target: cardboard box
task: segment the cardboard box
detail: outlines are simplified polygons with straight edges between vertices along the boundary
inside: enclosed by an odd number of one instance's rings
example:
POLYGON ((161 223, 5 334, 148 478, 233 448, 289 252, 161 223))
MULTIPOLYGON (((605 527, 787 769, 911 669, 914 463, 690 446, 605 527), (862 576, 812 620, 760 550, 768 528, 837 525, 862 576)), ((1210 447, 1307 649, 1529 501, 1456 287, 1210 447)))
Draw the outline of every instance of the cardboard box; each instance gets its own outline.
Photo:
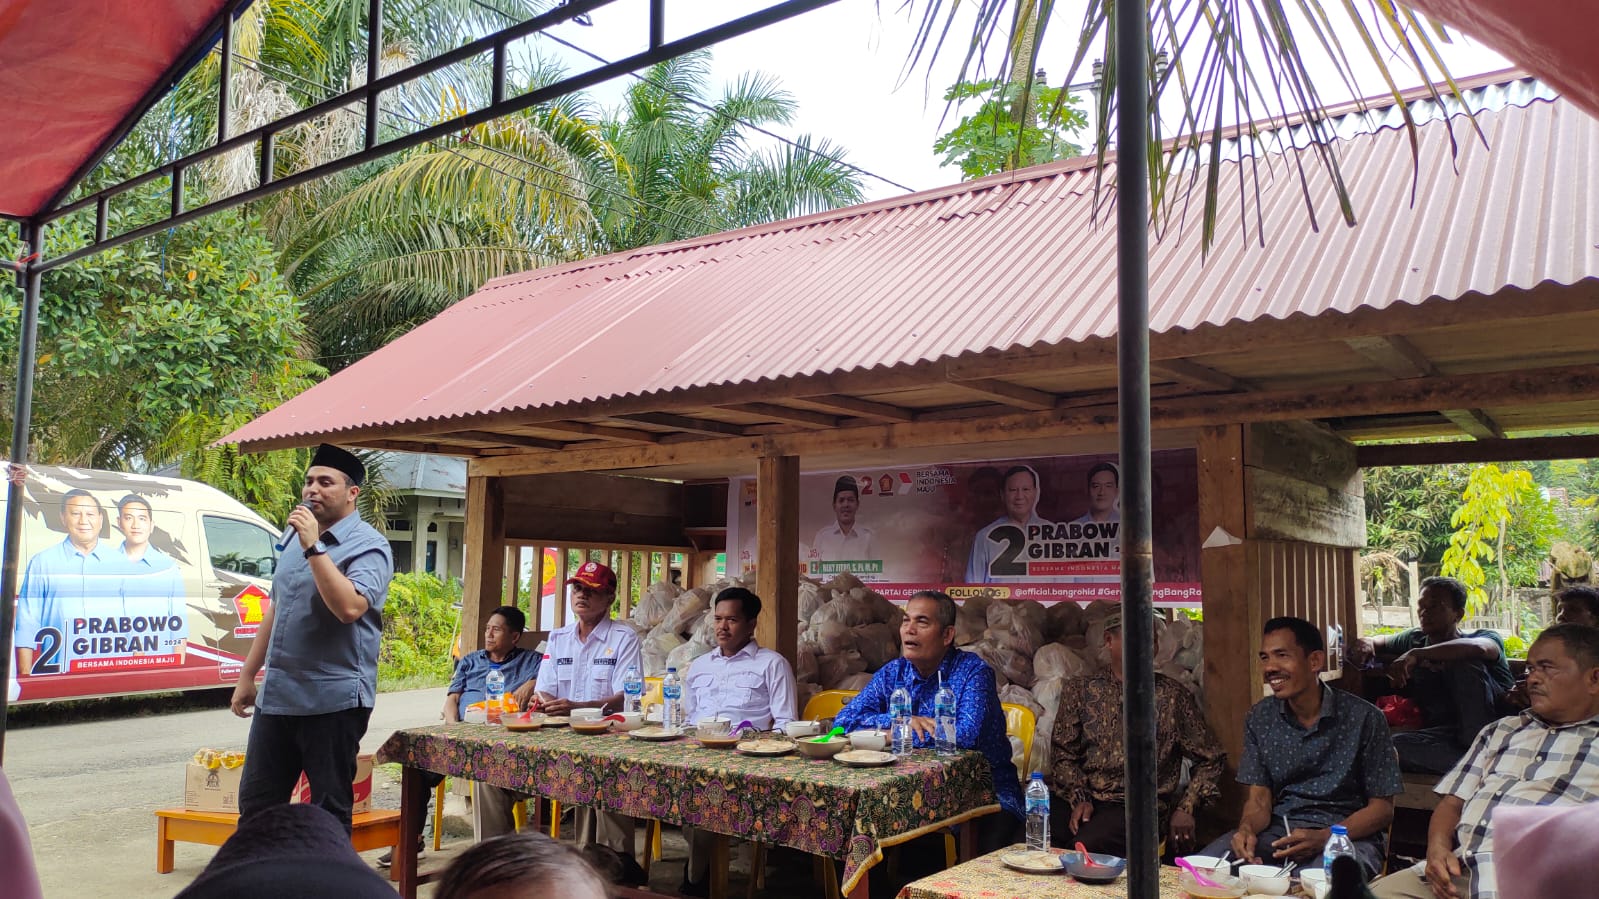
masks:
POLYGON ((184 809, 199 811, 237 813, 239 788, 243 771, 243 767, 229 768, 209 768, 190 761, 186 767, 184 798, 184 809))
MULTIPOLYGON (((358 755, 354 784, 354 802, 352 808, 352 814, 371 812, 373 756, 369 754, 358 755)), ((291 793, 291 802, 301 803, 310 801, 310 787, 303 772, 291 793)))

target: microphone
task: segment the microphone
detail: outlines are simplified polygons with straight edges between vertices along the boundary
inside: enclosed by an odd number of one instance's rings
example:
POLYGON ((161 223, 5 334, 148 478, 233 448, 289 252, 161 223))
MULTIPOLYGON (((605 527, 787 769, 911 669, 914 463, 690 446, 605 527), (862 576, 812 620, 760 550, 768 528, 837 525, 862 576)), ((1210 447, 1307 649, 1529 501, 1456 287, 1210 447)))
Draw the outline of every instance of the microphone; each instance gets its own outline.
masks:
MULTIPOLYGON (((282 552, 297 536, 297 531, 291 524, 286 526, 282 536, 275 546, 275 551, 282 552)), ((302 501, 296 507, 301 507, 310 508, 309 503, 302 501)))

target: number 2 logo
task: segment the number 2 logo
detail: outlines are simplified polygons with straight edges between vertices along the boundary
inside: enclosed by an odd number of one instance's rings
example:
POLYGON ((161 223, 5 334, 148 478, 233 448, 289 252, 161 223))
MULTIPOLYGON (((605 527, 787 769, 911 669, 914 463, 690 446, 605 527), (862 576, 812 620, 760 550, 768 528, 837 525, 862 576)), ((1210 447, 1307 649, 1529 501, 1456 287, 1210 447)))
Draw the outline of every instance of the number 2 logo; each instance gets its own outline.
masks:
POLYGON ((992 529, 987 538, 997 543, 1001 542, 1006 544, 989 564, 989 575, 994 576, 1024 576, 1028 574, 1025 561, 1018 561, 1025 547, 1025 535, 1021 529, 1013 525, 1006 525, 992 529))
POLYGON ((34 639, 41 648, 29 671, 30 675, 41 675, 58 674, 61 670, 61 654, 63 639, 61 632, 55 628, 44 628, 37 632, 34 639))

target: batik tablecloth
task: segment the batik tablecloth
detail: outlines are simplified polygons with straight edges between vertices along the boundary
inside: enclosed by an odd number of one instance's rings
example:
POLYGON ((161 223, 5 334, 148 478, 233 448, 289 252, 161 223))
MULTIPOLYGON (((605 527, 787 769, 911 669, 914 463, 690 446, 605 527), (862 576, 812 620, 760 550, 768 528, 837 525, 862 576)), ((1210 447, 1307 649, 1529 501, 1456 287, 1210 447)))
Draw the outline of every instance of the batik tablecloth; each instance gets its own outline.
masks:
MULTIPOLYGON (((999 856, 1006 852, 1025 849, 1025 845, 1018 845, 973 860, 907 885, 898 895, 898 899, 1046 899, 1101 899, 1127 896, 1126 876, 1109 885, 1091 885, 1078 882, 1066 874, 1027 874, 1008 868, 999 861, 999 856)), ((1160 870, 1160 896, 1164 899, 1178 899, 1182 895, 1177 886, 1178 869, 1164 865, 1160 870)))
POLYGON ((569 804, 599 806, 627 815, 662 820, 844 860, 842 889, 850 892, 867 869, 882 858, 882 848, 959 821, 998 811, 988 764, 982 755, 971 751, 947 758, 920 750, 885 768, 852 768, 831 760, 812 760, 798 754, 761 758, 702 747, 691 739, 648 743, 613 734, 581 735, 562 727, 514 734, 496 726, 458 723, 396 731, 377 752, 379 762, 392 762, 545 796, 569 804))

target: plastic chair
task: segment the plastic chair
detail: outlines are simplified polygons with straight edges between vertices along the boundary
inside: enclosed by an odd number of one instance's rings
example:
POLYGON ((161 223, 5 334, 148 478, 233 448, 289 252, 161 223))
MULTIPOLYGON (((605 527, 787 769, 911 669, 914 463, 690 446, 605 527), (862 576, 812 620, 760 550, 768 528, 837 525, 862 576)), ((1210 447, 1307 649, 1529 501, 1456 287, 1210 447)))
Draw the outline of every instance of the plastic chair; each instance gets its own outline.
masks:
POLYGON ((444 808, 446 793, 445 788, 448 778, 441 780, 435 788, 432 817, 433 829, 433 849, 436 853, 441 849, 443 828, 444 808))
POLYGON ((804 720, 819 720, 836 717, 843 707, 860 692, 855 690, 825 690, 816 694, 807 702, 804 712, 804 720))
POLYGON ((1011 703, 1002 703, 1006 724, 1006 734, 1019 738, 1023 749, 1023 769, 1018 772, 1020 779, 1025 782, 1030 776, 1034 741, 1037 723, 1036 715, 1029 707, 1011 703))

